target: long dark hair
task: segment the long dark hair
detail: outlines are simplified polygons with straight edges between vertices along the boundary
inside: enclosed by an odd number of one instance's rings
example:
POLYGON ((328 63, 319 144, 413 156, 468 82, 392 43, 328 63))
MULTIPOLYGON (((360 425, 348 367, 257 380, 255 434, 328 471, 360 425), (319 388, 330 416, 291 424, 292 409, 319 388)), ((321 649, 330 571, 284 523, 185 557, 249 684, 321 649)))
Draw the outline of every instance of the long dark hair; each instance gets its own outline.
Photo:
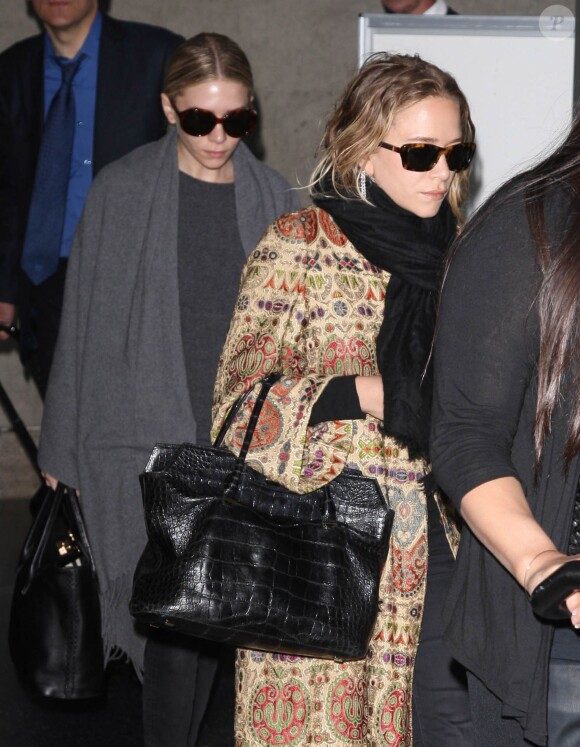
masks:
MULTIPOLYGON (((580 199, 580 110, 578 110, 565 140, 547 157, 537 165, 515 177, 498 191, 501 202, 523 195, 531 234, 535 247, 536 257, 541 273, 541 282, 536 301, 539 323, 540 345, 538 361, 538 387, 534 428, 534 441, 536 469, 539 465, 545 440, 551 429, 552 418, 565 384, 570 404, 569 422, 564 457, 566 469, 574 456, 580 452, 580 200, 577 208, 570 211, 565 232, 557 244, 550 247, 545 222, 544 204, 547 193, 554 188, 561 188, 563 197, 568 192, 571 201, 580 199)), ((459 247, 498 204, 498 195, 493 195, 467 224, 460 239, 452 249, 447 266, 459 247)))

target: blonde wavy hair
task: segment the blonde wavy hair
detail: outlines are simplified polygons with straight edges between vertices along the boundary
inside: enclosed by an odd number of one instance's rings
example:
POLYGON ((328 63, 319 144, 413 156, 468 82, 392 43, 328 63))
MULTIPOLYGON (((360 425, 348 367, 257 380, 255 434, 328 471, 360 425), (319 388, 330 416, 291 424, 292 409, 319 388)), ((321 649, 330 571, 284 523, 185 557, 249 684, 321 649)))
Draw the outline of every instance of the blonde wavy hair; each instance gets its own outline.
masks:
MULTIPOLYGON (((360 190, 359 179, 363 166, 377 149, 400 110, 433 96, 447 98, 457 102, 460 112, 461 137, 464 142, 473 142, 475 130, 466 98, 453 77, 417 55, 377 53, 368 58, 347 86, 327 124, 320 148, 322 155, 312 174, 309 185, 311 195, 324 194, 324 186, 330 180, 336 192, 345 198, 365 200, 360 190)), ((448 197, 450 205, 460 224, 464 223, 460 209, 467 196, 469 181, 468 170, 456 173, 448 197)))

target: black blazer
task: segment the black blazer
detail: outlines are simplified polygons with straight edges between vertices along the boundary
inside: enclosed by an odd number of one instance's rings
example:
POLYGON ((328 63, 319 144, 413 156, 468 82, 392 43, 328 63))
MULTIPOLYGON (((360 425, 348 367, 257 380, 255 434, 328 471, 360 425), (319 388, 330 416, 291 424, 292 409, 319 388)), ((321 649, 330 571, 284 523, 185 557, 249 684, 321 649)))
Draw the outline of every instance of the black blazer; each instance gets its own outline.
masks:
MULTIPOLYGON (((183 37, 160 27, 116 20, 104 15, 100 45, 94 135, 93 173, 137 147, 162 136, 167 128, 160 101, 166 63, 183 37)), ((24 237, 43 125, 43 33, 16 43, 0 55, 0 302, 17 303, 20 256, 24 237)))

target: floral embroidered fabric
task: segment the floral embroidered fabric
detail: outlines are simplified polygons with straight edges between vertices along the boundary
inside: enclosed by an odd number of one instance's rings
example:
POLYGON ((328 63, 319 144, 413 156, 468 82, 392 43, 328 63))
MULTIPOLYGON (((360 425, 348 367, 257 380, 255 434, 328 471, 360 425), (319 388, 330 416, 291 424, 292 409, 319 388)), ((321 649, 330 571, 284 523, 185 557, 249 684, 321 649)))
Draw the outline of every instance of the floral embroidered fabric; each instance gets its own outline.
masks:
MULTIPOLYGON (((283 216, 269 228, 245 267, 236 308, 219 366, 214 399, 214 437, 236 397, 275 370, 284 374, 268 395, 247 461, 255 468, 297 492, 308 492, 335 478, 347 464, 375 477, 389 496, 396 513, 389 555, 381 580, 380 607, 366 659, 345 663, 244 650, 237 651, 235 747, 282 745, 339 745, 348 747, 411 746, 411 695, 413 662, 420 631, 427 568, 426 499, 420 481, 427 467, 422 461, 410 461, 406 451, 380 433, 376 419, 325 422, 308 427, 311 409, 332 376, 378 374, 374 343, 382 320, 389 275, 368 262, 351 244, 326 212, 316 207, 283 216)), ((251 395, 230 431, 226 445, 239 450, 253 401, 251 395)), ((458 533, 444 516, 450 544, 455 551, 458 533)))

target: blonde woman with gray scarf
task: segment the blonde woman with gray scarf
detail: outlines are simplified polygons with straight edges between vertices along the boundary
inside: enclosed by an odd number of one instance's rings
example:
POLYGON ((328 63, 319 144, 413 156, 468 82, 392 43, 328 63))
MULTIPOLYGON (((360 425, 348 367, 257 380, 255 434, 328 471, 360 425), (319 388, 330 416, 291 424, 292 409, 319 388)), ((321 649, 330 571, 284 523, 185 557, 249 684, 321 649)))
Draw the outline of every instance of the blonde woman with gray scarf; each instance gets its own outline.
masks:
POLYGON ((282 212, 295 210, 298 202, 285 179, 257 160, 240 140, 256 125, 252 73, 246 56, 236 43, 223 35, 202 33, 180 45, 169 64, 161 103, 170 127, 165 138, 135 151, 101 172, 93 185, 74 242, 68 270, 62 325, 46 400, 41 437, 39 462, 50 483, 59 480, 78 490, 98 571, 101 595, 105 660, 127 655, 144 681, 144 718, 146 747, 194 747, 217 665, 215 652, 193 640, 161 633, 148 639, 135 627, 128 610, 133 572, 146 540, 138 478, 155 443, 187 441, 208 444, 210 436, 212 391, 218 360, 232 312, 242 266, 268 224, 282 212))

